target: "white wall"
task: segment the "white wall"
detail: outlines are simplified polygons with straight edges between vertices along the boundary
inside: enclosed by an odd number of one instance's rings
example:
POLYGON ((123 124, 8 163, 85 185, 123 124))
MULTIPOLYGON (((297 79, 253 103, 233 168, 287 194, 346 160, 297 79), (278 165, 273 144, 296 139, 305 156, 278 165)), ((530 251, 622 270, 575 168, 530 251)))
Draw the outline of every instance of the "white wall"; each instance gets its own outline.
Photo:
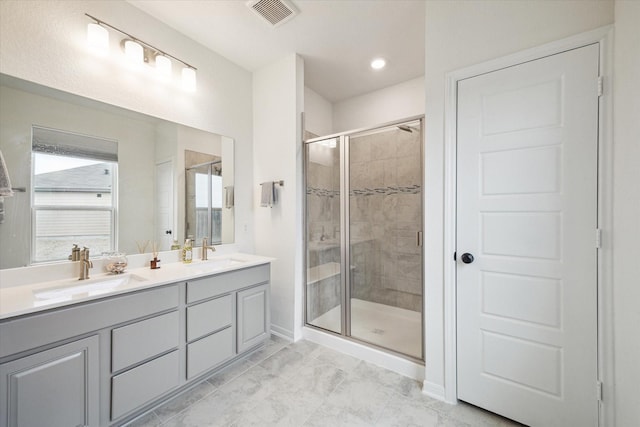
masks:
POLYGON ((318 136, 323 136, 333 134, 333 107, 330 102, 313 90, 305 86, 304 93, 305 130, 306 130, 318 136))
POLYGON ((613 248, 614 278, 615 375, 616 425, 622 427, 640 424, 640 393, 637 388, 640 383, 640 334, 637 329, 640 324, 640 240, 640 189, 638 185, 640 160, 640 2, 633 0, 617 0, 615 4, 614 81, 614 222, 613 248))
POLYGON ((375 126, 384 123, 424 114, 425 104, 425 81, 423 76, 402 83, 338 102, 333 105, 333 133, 375 126))
POLYGON ((301 98, 304 91, 301 73, 303 66, 301 59, 294 53, 254 73, 253 84, 254 154, 254 180, 253 185, 255 213, 255 247, 258 254, 277 258, 272 264, 271 277, 271 311, 272 331, 293 339, 299 324, 297 312, 300 305, 297 295, 302 288, 299 262, 301 249, 300 208, 302 202, 299 186, 301 182, 300 146, 301 142, 300 128, 301 98), (284 180, 284 186, 277 188, 280 201, 273 207, 260 207, 260 182, 284 180))
POLYGON ((426 54, 425 77, 426 101, 425 174, 426 178, 425 195, 425 310, 426 386, 433 393, 443 392, 444 376, 443 267, 451 255, 443 253, 443 222, 444 108, 445 73, 451 71, 596 28, 613 22, 613 2, 596 0, 572 1, 521 1, 507 2, 498 0, 472 1, 433 0, 426 2, 426 54))
POLYGON ((253 219, 252 88, 252 74, 123 1, 102 1, 38 0, 26 1, 2 0, 0 7, 0 72, 76 94, 172 121, 234 138, 236 159, 236 244, 231 248, 247 251, 253 251, 253 219), (198 68, 198 87, 196 93, 187 93, 177 87, 154 81, 145 72, 135 72, 125 67, 118 49, 119 39, 111 32, 111 55, 106 58, 96 57, 86 50, 86 26, 90 21, 83 13, 93 15, 175 55, 198 68))

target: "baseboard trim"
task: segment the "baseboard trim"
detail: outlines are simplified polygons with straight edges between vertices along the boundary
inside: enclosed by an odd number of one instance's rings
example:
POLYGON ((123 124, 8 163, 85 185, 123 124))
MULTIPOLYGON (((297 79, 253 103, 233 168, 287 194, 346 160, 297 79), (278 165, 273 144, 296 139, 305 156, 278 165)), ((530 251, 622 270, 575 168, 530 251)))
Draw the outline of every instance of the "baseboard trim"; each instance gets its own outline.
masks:
POLYGON ((426 380, 423 383, 422 393, 432 398, 454 404, 458 402, 447 402, 445 395, 445 388, 441 385, 430 382, 426 380))
POLYGON ((294 341, 293 336, 293 332, 283 328, 276 325, 271 325, 271 333, 274 335, 292 342, 294 341))

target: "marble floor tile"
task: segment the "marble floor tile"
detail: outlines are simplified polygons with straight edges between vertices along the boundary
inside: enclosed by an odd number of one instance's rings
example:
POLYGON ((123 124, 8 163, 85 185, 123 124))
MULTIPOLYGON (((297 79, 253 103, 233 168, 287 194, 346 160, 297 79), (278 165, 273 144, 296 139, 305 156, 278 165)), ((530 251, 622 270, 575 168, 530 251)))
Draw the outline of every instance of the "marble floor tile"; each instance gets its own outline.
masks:
POLYGON ((311 354, 320 347, 318 344, 308 341, 304 340, 300 340, 300 341, 290 344, 289 347, 292 350, 304 356, 307 356, 311 354))
POLYGON ((395 395, 390 400, 375 425, 382 427, 404 427, 411 426, 434 427, 471 427, 470 425, 460 421, 448 418, 446 415, 428 407, 425 403, 417 400, 395 395))
POLYGON ((160 420, 165 421, 176 415, 215 391, 216 387, 207 381, 204 381, 197 386, 171 400, 154 411, 160 420))
POLYGON ((279 391, 258 402, 251 411, 245 413, 239 418, 234 421, 231 425, 240 427, 249 426, 282 426, 295 427, 303 425, 310 415, 313 412, 321 405, 323 401, 317 394, 312 391, 302 391, 291 389, 279 391))
POLYGON ((264 346, 255 351, 249 355, 246 359, 251 362, 255 364, 262 362, 262 361, 285 347, 291 344, 291 343, 279 337, 272 335, 271 340, 264 346))
POLYGON ((282 377, 286 377, 295 374, 295 371, 301 367, 305 359, 305 357, 300 353, 292 349, 291 346, 287 346, 260 362, 258 366, 260 366, 269 372, 273 375, 277 375, 282 377))
POLYGON ((372 380, 377 382, 399 394, 409 397, 410 396, 422 399, 430 399, 422 393, 422 384, 418 381, 364 361, 360 361, 353 371, 349 374, 353 378, 359 378, 372 380))
POLYGON ((227 367, 199 386, 130 424, 134 427, 198 427, 228 426, 245 427, 257 426, 354 427, 364 426, 391 427, 399 426, 450 427, 516 427, 521 425, 468 404, 449 405, 422 394, 419 382, 377 366, 306 341, 293 344, 275 336, 268 344, 251 355, 227 367))
POLYGON ((391 397, 393 392, 374 381, 366 379, 352 378, 347 378, 328 396, 320 409, 323 413, 331 418, 338 417, 343 414, 349 418, 357 418, 371 425, 373 425, 380 415, 391 397))
POLYGON ((374 425, 372 421, 363 418, 359 413, 355 412, 348 408, 342 408, 328 407, 323 405, 319 409, 312 413, 305 423, 302 425, 305 427, 370 427, 374 425))
POLYGON ((212 376, 206 380, 215 387, 219 387, 225 384, 239 376, 255 365, 256 364, 252 362, 245 358, 243 358, 234 362, 212 376))
POLYGON ((360 359, 329 349, 325 347, 319 346, 317 350, 311 354, 318 360, 322 362, 336 367, 348 373, 355 369, 355 368, 361 361, 360 359))
POLYGON ((444 402, 436 400, 433 400, 426 405, 443 414, 449 419, 466 423, 474 427, 522 427, 522 424, 512 421, 493 413, 460 401, 457 405, 450 405, 444 402))
POLYGON ((347 377, 348 374, 334 366, 325 363, 316 359, 311 359, 286 381, 285 388, 297 393, 305 393, 315 395, 317 400, 323 400, 331 394, 347 377))

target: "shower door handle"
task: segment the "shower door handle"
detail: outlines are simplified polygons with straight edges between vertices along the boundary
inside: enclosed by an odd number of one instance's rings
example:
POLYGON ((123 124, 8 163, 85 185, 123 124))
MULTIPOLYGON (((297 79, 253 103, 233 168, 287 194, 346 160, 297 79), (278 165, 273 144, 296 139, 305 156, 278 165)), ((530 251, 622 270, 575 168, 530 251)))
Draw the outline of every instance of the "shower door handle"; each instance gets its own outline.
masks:
POLYGON ((417 247, 422 247, 423 245, 423 233, 422 231, 418 231, 417 234, 417 247))

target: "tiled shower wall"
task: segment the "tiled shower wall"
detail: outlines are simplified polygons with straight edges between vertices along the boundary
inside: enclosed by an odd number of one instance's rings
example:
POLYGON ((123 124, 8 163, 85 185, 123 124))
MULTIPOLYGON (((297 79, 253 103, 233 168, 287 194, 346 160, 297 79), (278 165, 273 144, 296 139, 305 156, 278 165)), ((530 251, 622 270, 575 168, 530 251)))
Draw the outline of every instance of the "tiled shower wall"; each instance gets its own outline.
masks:
POLYGON ((422 204, 422 181, 420 132, 416 129, 411 132, 395 129, 350 139, 350 223, 352 279, 352 297, 421 312, 422 304, 422 270, 421 249, 417 243, 417 233, 422 230, 421 208, 422 204))

